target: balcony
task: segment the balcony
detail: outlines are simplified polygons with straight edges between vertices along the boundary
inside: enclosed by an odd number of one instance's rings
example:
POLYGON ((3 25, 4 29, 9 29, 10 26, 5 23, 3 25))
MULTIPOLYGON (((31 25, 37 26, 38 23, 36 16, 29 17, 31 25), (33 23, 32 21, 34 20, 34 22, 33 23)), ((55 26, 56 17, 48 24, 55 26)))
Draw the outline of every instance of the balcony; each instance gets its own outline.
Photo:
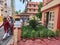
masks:
POLYGON ((3 5, 3 2, 5 1, 1 0, 0 1, 0 5, 3 5))
POLYGON ((27 7, 27 9, 38 9, 38 7, 27 7))
POLYGON ((34 13, 34 14, 39 12, 35 11, 36 12, 31 11, 27 11, 27 13, 30 13, 28 14, 33 13, 34 13))
POLYGON ((54 0, 48 4, 40 9, 42 10, 40 11, 43 11, 52 7, 56 5, 60 4, 60 0, 59 1, 55 0, 54 0))

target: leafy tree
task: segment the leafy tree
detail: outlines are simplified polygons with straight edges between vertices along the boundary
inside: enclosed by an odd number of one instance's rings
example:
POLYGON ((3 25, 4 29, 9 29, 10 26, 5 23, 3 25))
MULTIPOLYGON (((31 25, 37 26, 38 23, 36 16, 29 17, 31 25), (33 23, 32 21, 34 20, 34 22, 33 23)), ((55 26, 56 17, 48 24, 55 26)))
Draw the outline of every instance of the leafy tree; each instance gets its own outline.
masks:
POLYGON ((19 0, 23 2, 23 3, 28 2, 32 0, 19 0))
POLYGON ((38 25, 37 20, 35 20, 35 18, 31 20, 29 20, 29 24, 32 28, 36 30, 36 26, 38 25))
POLYGON ((16 14, 18 14, 18 11, 16 11, 16 14))
POLYGON ((40 4, 38 6, 38 13, 35 14, 37 18, 38 17, 40 20, 42 16, 41 7, 42 9, 42 2, 40 2, 40 4))
POLYGON ((40 20, 42 16, 42 14, 43 13, 39 12, 35 14, 37 18, 38 17, 40 20))
POLYGON ((15 12, 16 14, 20 14, 21 10, 15 12))
POLYGON ((38 12, 41 12, 41 9, 43 5, 42 6, 42 2, 40 2, 40 4, 38 6, 38 12))

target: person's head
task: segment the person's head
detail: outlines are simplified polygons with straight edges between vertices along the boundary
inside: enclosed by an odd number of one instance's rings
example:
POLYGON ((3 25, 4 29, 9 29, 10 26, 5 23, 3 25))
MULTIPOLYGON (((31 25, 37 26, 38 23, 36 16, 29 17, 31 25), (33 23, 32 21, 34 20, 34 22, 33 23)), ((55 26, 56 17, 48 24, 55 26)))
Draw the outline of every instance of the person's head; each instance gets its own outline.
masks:
POLYGON ((4 16, 3 21, 6 21, 8 19, 5 17, 4 16))
POLYGON ((11 16, 10 19, 13 19, 11 16))

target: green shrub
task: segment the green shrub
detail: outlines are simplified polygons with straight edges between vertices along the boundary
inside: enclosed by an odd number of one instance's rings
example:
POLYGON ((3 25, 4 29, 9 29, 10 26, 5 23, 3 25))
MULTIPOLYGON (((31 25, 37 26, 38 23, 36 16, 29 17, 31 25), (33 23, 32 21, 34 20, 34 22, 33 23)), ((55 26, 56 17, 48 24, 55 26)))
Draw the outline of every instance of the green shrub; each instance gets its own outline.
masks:
POLYGON ((39 33, 40 36, 38 37, 47 37, 47 33, 46 32, 48 31, 44 30, 41 30, 39 31, 40 35, 39 33))
POLYGON ((40 36, 40 31, 39 30, 35 32, 35 38, 39 38, 40 36))
POLYGON ((44 28, 43 30, 44 34, 44 37, 48 37, 47 32, 48 34, 48 29, 44 28))
POLYGON ((40 29, 41 30, 45 28, 45 27, 41 25, 37 25, 37 29, 40 29))
POLYGON ((37 31, 33 30, 31 32, 31 38, 35 38, 35 32, 37 31))
POLYGON ((24 38, 30 38, 31 36, 31 32, 32 28, 29 26, 23 26, 22 28, 21 37, 24 38))
POLYGON ((31 20, 29 21, 29 25, 34 29, 36 29, 37 23, 37 21, 33 19, 34 20, 31 20))
POLYGON ((41 26, 37 26, 37 31, 32 28, 33 27, 27 26, 23 26, 22 29, 21 37, 24 38, 36 38, 41 37, 39 38, 50 37, 58 37, 59 35, 59 30, 56 30, 56 32, 54 32, 51 30, 47 29, 42 26, 42 29, 41 26), (41 29, 40 30, 40 28, 41 28, 41 29))
POLYGON ((24 38, 26 38, 27 34, 27 32, 26 31, 22 31, 21 37, 24 38))
POLYGON ((44 37, 44 32, 42 31, 44 30, 40 31, 40 37, 44 37))
POLYGON ((48 37, 54 37, 54 32, 50 30, 49 29, 47 33, 48 37))
POLYGON ((55 37, 58 37, 59 35, 59 30, 56 30, 56 32, 54 32, 55 37))

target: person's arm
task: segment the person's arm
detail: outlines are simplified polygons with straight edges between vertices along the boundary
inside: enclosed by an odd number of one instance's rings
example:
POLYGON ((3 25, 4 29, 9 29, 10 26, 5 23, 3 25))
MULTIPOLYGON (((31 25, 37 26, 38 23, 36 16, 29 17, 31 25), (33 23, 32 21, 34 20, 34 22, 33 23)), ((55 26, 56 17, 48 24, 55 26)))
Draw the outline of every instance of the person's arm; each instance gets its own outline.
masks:
POLYGON ((0 27, 0 29, 3 25, 3 23, 0 27))

